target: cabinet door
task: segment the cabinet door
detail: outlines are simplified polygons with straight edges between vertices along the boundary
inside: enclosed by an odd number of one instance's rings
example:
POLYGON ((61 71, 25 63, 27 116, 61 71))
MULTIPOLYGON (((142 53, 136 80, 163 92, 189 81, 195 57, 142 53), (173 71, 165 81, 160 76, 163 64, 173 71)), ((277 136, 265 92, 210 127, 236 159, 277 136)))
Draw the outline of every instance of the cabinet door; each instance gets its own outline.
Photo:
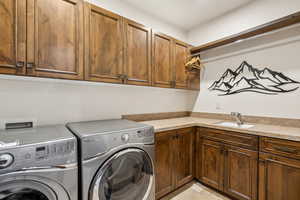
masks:
POLYGON ((83 5, 82 0, 28 0, 28 25, 27 32, 28 38, 27 53, 27 74, 32 75, 43 77, 74 79, 83 79, 83 5))
POLYGON ((165 35, 158 33, 153 33, 152 36, 152 53, 153 63, 152 61, 153 67, 153 85, 156 86, 161 87, 165 87, 169 88, 172 87, 173 79, 174 79, 173 72, 173 64, 172 39, 169 37, 165 35))
POLYGON ((125 18, 125 66, 126 82, 127 84, 142 85, 151 85, 152 76, 151 71, 151 29, 139 24, 125 18))
POLYGON ((257 200, 257 189, 258 185, 257 176, 258 152, 253 151, 239 148, 238 147, 228 146, 225 151, 225 156, 224 160, 225 164, 224 179, 224 192, 240 200, 257 200))
POLYGON ((22 0, 1 0, 0 3, 0 73, 7 74, 25 74, 26 50, 26 1, 22 0))
POLYGON ((176 181, 175 182, 175 187, 177 188, 187 183, 193 179, 194 165, 194 129, 192 128, 188 128, 184 129, 179 129, 177 132, 177 136, 176 145, 175 150, 176 148, 176 156, 174 176, 176 181))
POLYGON ((203 141, 203 137, 199 128, 198 127, 195 136, 196 140, 195 138, 195 175, 196 179, 201 180, 202 168, 202 149, 203 141))
POLYGON ((123 23, 122 17, 118 15, 93 5, 86 3, 85 10, 85 28, 86 32, 85 37, 85 48, 86 52, 85 56, 85 78, 86 80, 116 83, 122 83, 123 80, 121 74, 123 74, 123 33, 122 29, 123 23))
POLYGON ((223 150, 223 146, 221 143, 215 142, 209 140, 203 139, 202 148, 202 167, 201 180, 206 184, 216 189, 223 190, 223 181, 224 157, 222 152, 223 150))
POLYGON ((187 71, 185 65, 188 59, 188 49, 189 49, 188 45, 182 42, 175 40, 174 43, 174 67, 175 75, 174 73, 175 80, 175 84, 176 88, 183 88, 183 89, 188 87, 188 76, 187 71))
POLYGON ((159 198, 172 191, 173 189, 174 181, 173 176, 174 160, 173 162, 174 156, 174 139, 175 133, 172 131, 166 131, 168 132, 157 133, 156 136, 155 156, 156 162, 155 171, 156 169, 156 198, 159 198))
POLYGON ((286 158, 269 154, 261 153, 260 152, 259 173, 259 200, 300 200, 300 161, 286 158))

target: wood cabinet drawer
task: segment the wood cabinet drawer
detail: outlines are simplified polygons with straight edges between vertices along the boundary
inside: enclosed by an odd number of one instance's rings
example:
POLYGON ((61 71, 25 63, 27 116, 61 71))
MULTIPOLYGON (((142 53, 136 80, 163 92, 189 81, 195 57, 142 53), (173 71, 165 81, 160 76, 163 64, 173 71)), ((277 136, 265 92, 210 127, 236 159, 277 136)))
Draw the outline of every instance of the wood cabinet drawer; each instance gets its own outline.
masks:
POLYGON ((208 139, 220 142, 227 144, 234 145, 236 146, 254 150, 258 150, 258 136, 241 133, 234 132, 221 130, 208 128, 198 128, 199 133, 200 131, 200 136, 208 139))
POLYGON ((260 139, 260 151, 270 153, 284 156, 297 159, 300 159, 300 142, 296 142, 287 140, 278 139, 274 138, 262 137, 260 139))

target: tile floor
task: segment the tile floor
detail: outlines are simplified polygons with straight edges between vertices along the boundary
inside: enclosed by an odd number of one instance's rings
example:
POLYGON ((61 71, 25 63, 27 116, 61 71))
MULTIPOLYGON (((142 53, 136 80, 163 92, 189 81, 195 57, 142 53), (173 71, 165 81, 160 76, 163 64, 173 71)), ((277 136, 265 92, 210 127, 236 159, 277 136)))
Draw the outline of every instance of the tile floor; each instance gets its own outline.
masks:
POLYGON ((194 184, 190 186, 190 187, 178 194, 174 197, 171 197, 163 198, 163 200, 230 200, 229 198, 225 197, 210 189, 198 183, 194 183, 194 184))

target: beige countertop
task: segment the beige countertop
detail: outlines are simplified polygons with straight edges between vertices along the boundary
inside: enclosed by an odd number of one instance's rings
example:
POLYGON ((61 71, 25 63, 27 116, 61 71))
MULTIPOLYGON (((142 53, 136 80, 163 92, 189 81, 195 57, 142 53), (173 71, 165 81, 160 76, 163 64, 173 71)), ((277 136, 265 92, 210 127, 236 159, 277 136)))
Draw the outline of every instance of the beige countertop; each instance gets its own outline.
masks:
POLYGON ((182 118, 178 118, 159 120, 150 121, 146 121, 142 122, 142 123, 154 126, 155 132, 158 132, 183 128, 196 126, 203 127, 219 129, 224 130, 233 131, 261 136, 273 137, 275 138, 291 140, 296 141, 300 141, 300 128, 291 127, 285 126, 276 126, 272 125, 260 124, 251 123, 254 127, 247 129, 236 128, 232 128, 216 125, 216 123, 222 122, 225 120, 215 119, 204 118, 188 117, 184 117, 182 118))

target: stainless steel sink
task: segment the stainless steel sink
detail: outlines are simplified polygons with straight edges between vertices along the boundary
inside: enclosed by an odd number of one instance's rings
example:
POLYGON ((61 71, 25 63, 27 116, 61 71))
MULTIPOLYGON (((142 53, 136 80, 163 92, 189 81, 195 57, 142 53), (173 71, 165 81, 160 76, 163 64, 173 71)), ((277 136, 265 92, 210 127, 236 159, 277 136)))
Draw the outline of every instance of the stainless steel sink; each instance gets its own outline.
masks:
POLYGON ((219 122, 214 125, 217 125, 227 127, 235 128, 248 129, 254 127, 254 125, 250 124, 244 124, 240 125, 235 122, 219 122))

